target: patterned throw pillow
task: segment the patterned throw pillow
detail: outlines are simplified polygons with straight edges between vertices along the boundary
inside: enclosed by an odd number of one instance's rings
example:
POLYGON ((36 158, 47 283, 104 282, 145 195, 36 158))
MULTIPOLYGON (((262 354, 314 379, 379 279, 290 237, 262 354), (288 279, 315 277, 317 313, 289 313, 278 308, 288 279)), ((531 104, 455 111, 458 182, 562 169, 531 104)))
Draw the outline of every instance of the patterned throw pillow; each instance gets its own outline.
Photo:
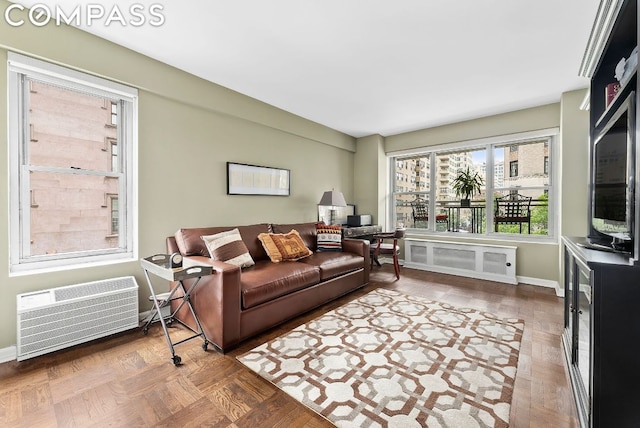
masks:
POLYGON ((338 225, 327 225, 323 223, 316 223, 317 241, 317 252, 334 251, 342 251, 342 227, 338 225))
POLYGON ((313 252, 307 248, 298 232, 294 229, 285 234, 267 233, 262 233, 257 236, 261 242, 267 254, 272 262, 289 261, 295 261, 313 254, 313 252))
POLYGON ((249 253, 248 249, 242 240, 238 228, 232 230, 219 233, 213 235, 201 236, 204 241, 212 259, 232 264, 242 268, 253 266, 255 263, 249 253))

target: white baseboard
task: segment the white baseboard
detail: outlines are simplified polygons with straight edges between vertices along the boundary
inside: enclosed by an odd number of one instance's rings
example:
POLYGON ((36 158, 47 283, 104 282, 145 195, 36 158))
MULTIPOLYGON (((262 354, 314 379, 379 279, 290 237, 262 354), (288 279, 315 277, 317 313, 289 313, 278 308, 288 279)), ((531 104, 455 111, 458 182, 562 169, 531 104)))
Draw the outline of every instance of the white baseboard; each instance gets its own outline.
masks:
MULTIPOLYGON (((517 276, 517 282, 520 283, 543 287, 548 288, 553 288, 555 291, 557 296, 564 297, 564 289, 560 287, 559 283, 556 281, 537 278, 521 276, 517 276)), ((382 260, 381 258, 380 263, 392 263, 391 259, 382 260)), ((404 266, 405 264, 404 260, 400 259, 399 262, 400 266, 404 266)))
POLYGON ((17 350, 16 346, 11 346, 9 347, 0 349, 0 363, 3 363, 15 360, 17 359, 17 350))
POLYGON ((548 288, 553 288, 555 291, 557 296, 562 297, 564 296, 564 290, 562 289, 557 281, 541 279, 537 278, 520 276, 517 276, 518 282, 521 283, 537 286, 548 288))

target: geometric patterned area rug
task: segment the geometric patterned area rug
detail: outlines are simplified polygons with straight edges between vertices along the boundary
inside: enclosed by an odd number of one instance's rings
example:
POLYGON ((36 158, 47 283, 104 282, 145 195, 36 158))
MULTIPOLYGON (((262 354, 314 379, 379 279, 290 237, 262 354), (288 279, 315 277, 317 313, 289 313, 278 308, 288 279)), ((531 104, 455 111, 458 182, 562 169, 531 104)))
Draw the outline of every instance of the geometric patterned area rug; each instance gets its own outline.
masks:
POLYGON ((468 308, 459 308, 390 290, 377 289, 238 357, 240 362, 334 424, 339 427, 508 427, 511 401, 524 322, 517 319, 502 319, 492 314, 468 308))

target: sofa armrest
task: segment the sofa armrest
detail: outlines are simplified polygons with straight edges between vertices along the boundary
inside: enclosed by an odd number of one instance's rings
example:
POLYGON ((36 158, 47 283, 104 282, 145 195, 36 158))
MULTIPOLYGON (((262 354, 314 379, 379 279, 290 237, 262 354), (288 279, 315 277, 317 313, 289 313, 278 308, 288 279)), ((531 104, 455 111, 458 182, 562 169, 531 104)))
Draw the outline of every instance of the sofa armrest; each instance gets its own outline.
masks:
POLYGON ((366 257, 370 254, 370 249, 369 251, 370 243, 368 240, 361 239, 347 238, 343 238, 342 243, 342 247, 343 251, 348 252, 354 253, 361 256, 366 257))
POLYGON ((343 238, 342 243, 343 251, 353 253, 363 257, 364 259, 364 280, 365 284, 369 282, 370 268, 371 264, 370 245, 370 241, 363 239, 347 238, 343 238))

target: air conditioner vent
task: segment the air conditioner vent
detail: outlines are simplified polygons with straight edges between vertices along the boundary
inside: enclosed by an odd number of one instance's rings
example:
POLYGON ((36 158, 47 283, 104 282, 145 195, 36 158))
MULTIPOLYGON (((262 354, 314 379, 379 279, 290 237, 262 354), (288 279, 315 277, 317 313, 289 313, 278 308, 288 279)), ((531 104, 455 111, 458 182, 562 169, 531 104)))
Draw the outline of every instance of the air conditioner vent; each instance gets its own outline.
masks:
POLYGON ((126 330, 138 327, 138 286, 134 277, 123 277, 22 294, 17 296, 18 334, 18 361, 33 357, 126 330))

